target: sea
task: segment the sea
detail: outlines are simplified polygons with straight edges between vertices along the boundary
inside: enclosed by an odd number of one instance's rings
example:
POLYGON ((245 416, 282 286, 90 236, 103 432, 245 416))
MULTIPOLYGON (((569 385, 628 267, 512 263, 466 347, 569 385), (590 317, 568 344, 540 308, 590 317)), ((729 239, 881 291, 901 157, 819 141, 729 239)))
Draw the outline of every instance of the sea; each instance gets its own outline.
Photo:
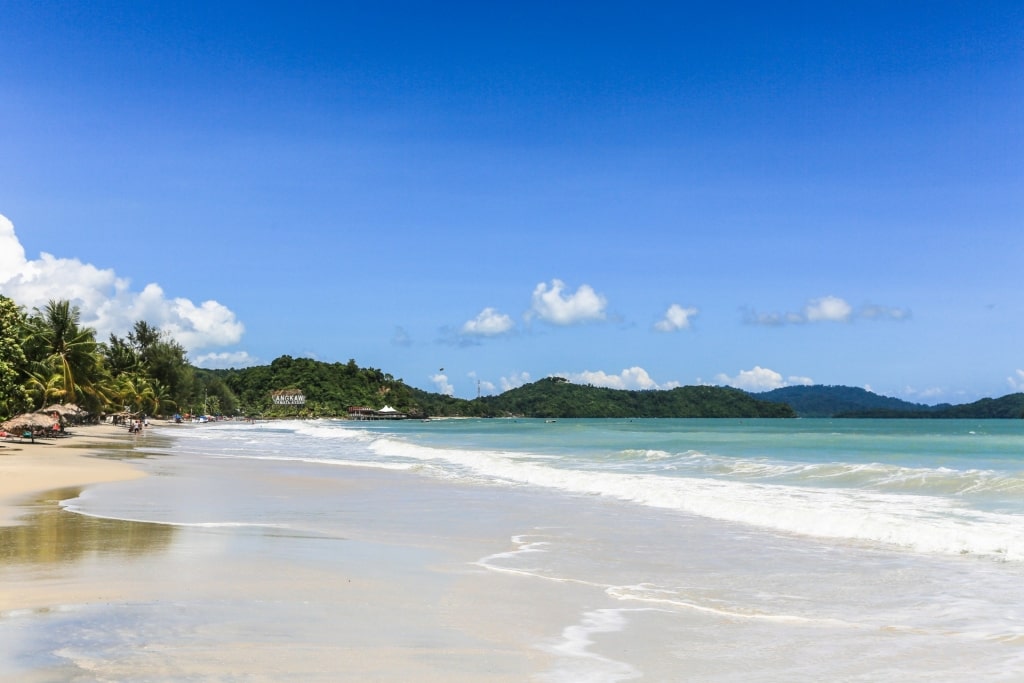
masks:
POLYGON ((237 629, 279 654, 294 646, 306 654, 294 660, 295 680, 400 680, 630 681, 1024 681, 1024 422, 1007 420, 663 419, 509 419, 356 422, 324 420, 214 423, 152 430, 171 439, 137 446, 152 477, 87 489, 61 502, 62 515, 178 530, 144 550, 120 551, 127 558, 147 557, 151 571, 195 561, 203 580, 231 594, 230 580, 207 565, 291 570, 308 570, 310 586, 344 576, 364 582, 366 595, 378 595, 375 617, 353 612, 352 597, 333 593, 318 607, 296 608, 295 589, 275 583, 263 588, 268 612, 251 612, 251 590, 225 601, 202 589, 192 598, 176 578, 167 582, 168 597, 140 599, 129 607, 69 606, 65 615, 27 618, 39 642, 27 657, 34 671, 95 672, 80 680, 117 680, 116 671, 148 680, 293 680, 287 677, 231 674, 232 655, 222 655, 217 668, 190 668, 169 653, 193 643, 201 622, 225 653, 240 648, 237 629), (310 668, 310 658, 349 655, 368 652, 363 668, 310 668), (159 667, 135 653, 159 651, 159 667), (372 653, 392 652, 374 669, 372 653), (266 634, 265 619, 281 630, 266 634), (361 618, 360 631, 345 625, 361 618))

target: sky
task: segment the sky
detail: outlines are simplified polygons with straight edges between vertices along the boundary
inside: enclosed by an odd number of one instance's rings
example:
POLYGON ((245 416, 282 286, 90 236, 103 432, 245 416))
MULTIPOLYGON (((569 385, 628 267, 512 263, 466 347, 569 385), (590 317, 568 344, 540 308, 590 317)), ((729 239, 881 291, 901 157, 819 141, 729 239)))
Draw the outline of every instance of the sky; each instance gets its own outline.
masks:
POLYGON ((636 390, 712 383, 756 391, 801 384, 850 385, 920 403, 962 403, 1024 390, 1024 4, 1017 2, 698 3, 550 2, 65 2, 6 0, 0 10, 0 292, 30 310, 52 299, 71 299, 103 340, 143 318, 174 335, 199 367, 261 366, 284 354, 379 368, 416 387, 470 398, 556 375, 581 383, 636 390))

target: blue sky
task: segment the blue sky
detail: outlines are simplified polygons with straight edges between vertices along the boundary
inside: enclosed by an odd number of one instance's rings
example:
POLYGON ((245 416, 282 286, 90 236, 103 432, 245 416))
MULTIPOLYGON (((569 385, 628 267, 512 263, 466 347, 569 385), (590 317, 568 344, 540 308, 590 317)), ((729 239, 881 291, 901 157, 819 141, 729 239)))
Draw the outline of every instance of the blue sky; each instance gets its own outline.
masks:
POLYGON ((605 386, 648 389, 709 382, 762 390, 793 383, 846 384, 925 403, 968 401, 1024 389, 1024 303, 1020 286, 1024 238, 1024 6, 1019 3, 733 3, 344 3, 12 2, 0 4, 0 216, 0 292, 31 308, 53 297, 72 298, 104 338, 142 317, 172 332, 207 368, 268 363, 282 353, 377 367, 418 387, 472 397, 554 374, 605 386))

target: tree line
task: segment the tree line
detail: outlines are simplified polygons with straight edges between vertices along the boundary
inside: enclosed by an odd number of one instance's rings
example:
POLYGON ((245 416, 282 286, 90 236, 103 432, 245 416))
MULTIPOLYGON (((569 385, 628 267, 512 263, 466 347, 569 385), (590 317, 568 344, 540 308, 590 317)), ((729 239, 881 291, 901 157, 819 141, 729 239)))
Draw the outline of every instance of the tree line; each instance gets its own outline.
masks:
POLYGON ((266 417, 343 417, 353 405, 378 409, 386 404, 414 417, 441 416, 488 417, 504 416, 617 418, 628 417, 791 417, 795 416, 872 417, 1024 417, 1024 393, 962 406, 920 406, 849 387, 796 387, 754 395, 727 387, 695 386, 656 391, 631 391, 572 384, 561 378, 547 378, 497 395, 468 400, 420 390, 379 369, 359 367, 354 360, 339 364, 283 355, 267 365, 225 370, 200 369, 189 364, 185 349, 169 334, 140 319, 123 337, 111 334, 107 340, 98 341, 95 330, 82 324, 80 309, 66 300, 51 300, 43 307, 26 310, 0 294, 0 418, 41 409, 53 403, 74 404, 94 415, 126 411, 158 416, 181 412, 266 417), (307 400, 303 406, 274 405, 271 392, 299 388, 307 400))
POLYGON ((419 390, 375 368, 359 368, 353 359, 345 364, 282 356, 267 366, 212 371, 238 398, 244 409, 265 416, 344 416, 350 406, 364 406, 377 409, 387 404, 413 417, 441 416, 482 417, 503 417, 507 416, 581 418, 666 417, 795 417, 790 406, 760 400, 736 389, 709 386, 683 387, 665 391, 628 391, 573 384, 559 378, 547 378, 495 395, 468 400, 419 390), (302 407, 272 405, 270 394, 273 389, 302 388, 307 403, 302 407))
POLYGON ((188 362, 185 350, 171 335, 142 320, 136 322, 124 338, 113 334, 105 341, 98 340, 95 329, 82 324, 80 309, 66 300, 51 300, 45 306, 28 311, 7 297, 0 295, 0 417, 8 417, 21 412, 39 410, 54 403, 75 405, 93 415, 124 411, 157 415, 200 411, 204 396, 216 403, 234 398, 219 383, 198 373, 188 362))

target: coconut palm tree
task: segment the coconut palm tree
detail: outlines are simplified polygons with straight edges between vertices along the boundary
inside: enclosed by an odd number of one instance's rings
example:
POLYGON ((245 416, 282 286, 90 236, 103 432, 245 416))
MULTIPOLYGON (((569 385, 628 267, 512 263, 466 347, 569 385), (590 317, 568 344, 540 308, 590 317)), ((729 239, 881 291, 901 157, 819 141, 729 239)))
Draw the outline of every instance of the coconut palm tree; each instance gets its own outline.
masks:
POLYGON ((46 363, 53 371, 61 376, 65 401, 78 401, 79 387, 88 388, 101 374, 102 364, 93 328, 80 327, 80 309, 76 306, 71 306, 68 300, 57 301, 51 300, 42 311, 34 308, 34 313, 29 319, 29 335, 26 352, 31 359, 46 363))
POLYGON ((153 415, 165 415, 167 410, 176 410, 177 404, 173 399, 171 394, 169 388, 158 380, 154 379, 150 381, 154 407, 152 411, 153 415))
POLYGON ((30 397, 33 408, 37 410, 54 401, 64 402, 63 378, 60 374, 52 373, 47 365, 40 363, 35 363, 35 369, 29 371, 27 380, 25 384, 25 389, 30 397))

